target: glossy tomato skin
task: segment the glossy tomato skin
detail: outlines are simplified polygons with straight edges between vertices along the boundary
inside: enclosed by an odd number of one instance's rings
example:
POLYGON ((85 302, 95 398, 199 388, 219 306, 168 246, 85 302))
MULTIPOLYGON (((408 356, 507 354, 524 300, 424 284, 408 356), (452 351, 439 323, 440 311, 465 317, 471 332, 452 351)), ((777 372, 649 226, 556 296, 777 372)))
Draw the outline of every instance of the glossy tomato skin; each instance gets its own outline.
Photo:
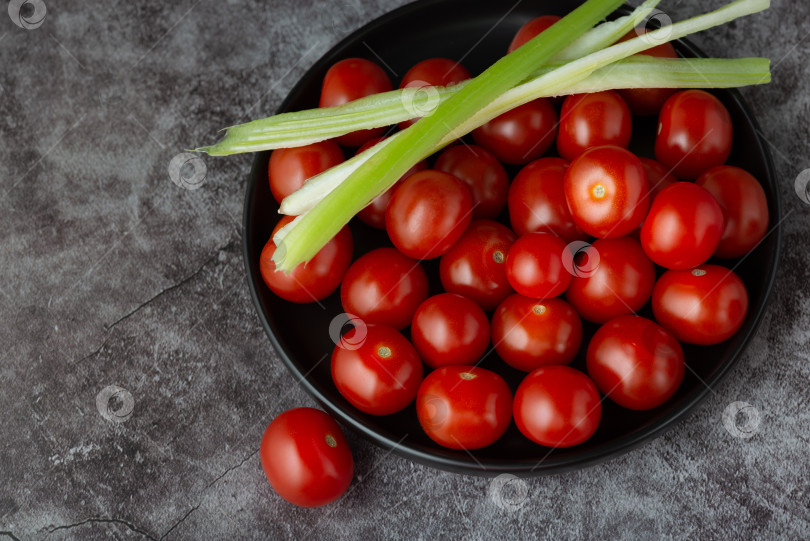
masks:
POLYGON ((588 149, 571 163, 565 173, 564 182, 565 197, 575 223, 585 233, 600 238, 614 238, 623 236, 631 232, 644 221, 649 205, 648 193, 649 187, 645 170, 642 163, 636 156, 626 149, 614 146, 602 146, 588 149))
POLYGON ((643 157, 639 157, 645 170, 647 177, 649 189, 649 201, 651 203, 660 191, 677 181, 670 171, 660 163, 650 158, 643 157))
POLYGON ((344 435, 337 423, 328 414, 313 408, 303 407, 289 410, 277 416, 266 429, 260 445, 260 460, 265 473, 273 489, 283 498, 289 502, 302 507, 317 507, 336 501, 348 488, 352 479, 354 467, 352 455, 344 435))
POLYGON ((449 365, 469 365, 478 362, 489 346, 490 332, 489 322, 482 308, 472 301, 460 295, 449 293, 444 293, 429 298, 421 304, 414 315, 411 326, 411 341, 425 363, 432 368, 449 365))
MULTIPOLYGON (((327 71, 322 86, 319 107, 330 107, 342 105, 348 102, 371 95, 392 90, 393 86, 388 76, 382 68, 373 62, 362 58, 347 58, 336 63, 327 71)), ((358 147, 369 139, 381 136, 385 128, 376 128, 356 131, 336 138, 337 143, 349 147, 358 147)))
POLYGON ((498 216, 506 205, 509 186, 509 179, 506 171, 499 161, 488 151, 480 147, 472 145, 457 145, 446 149, 439 155, 434 168, 450 174, 462 181, 470 191, 474 206, 472 214, 473 218, 494 218, 498 216))
MULTIPOLYGON (((667 99, 678 90, 674 89, 657 88, 640 88, 636 89, 618 89, 617 91, 625 101, 631 113, 638 116, 647 116, 657 114, 667 99)), ((633 56, 644 55, 660 58, 678 58, 677 52, 670 42, 665 42, 633 56)), ((638 28, 631 31, 618 41, 623 42, 637 37, 647 32, 647 28, 638 28)))
POLYGON ((688 269, 704 263, 716 250, 724 230, 724 220, 722 210, 719 204, 709 191, 691 182, 678 182, 662 190, 656 197, 651 206, 650 211, 641 229, 641 242, 645 252, 652 261, 668 269, 688 269))
POLYGON ((639 242, 629 237, 622 237, 613 239, 598 239, 591 246, 594 254, 598 254, 599 262, 583 272, 575 272, 570 285, 566 291, 566 299, 584 319, 600 324, 616 317, 636 312, 644 306, 650 298, 655 282, 655 266, 645 253, 639 242))
POLYGON ((532 162, 523 167, 510 185, 508 195, 508 205, 510 222, 515 233, 521 236, 533 232, 545 232, 554 233, 568 243, 588 237, 576 226, 566 201, 563 181, 568 162, 560 158, 546 157, 532 162))
POLYGON ((652 305, 656 321, 682 342, 701 345, 709 345, 722 342, 734 335, 744 322, 748 308, 748 295, 744 283, 733 271, 719 265, 702 265, 690 270, 669 270, 660 277, 653 290, 652 305))
POLYGON ((732 123, 730 115, 725 107, 716 97, 702 90, 685 90, 672 95, 664 104, 659 115, 658 131, 654 147, 656 159, 665 166, 671 169, 676 177, 682 180, 694 180, 707 169, 724 164, 730 153, 732 145, 732 123))
POLYGON ((550 102, 544 98, 539 98, 504 113, 471 132, 475 143, 491 152, 501 162, 509 164, 525 164, 538 158, 544 154, 554 141, 557 130, 557 114, 550 102))
POLYGON ((290 302, 301 303, 315 302, 332 294, 339 286, 351 262, 354 244, 351 232, 348 226, 344 226, 310 261, 299 265, 288 274, 277 271, 275 264, 272 260, 276 247, 272 237, 282 227, 292 221, 293 217, 285 216, 278 223, 261 253, 259 263, 260 271, 265 283, 276 295, 290 302))
POLYGON ((538 444, 550 447, 568 447, 580 444, 590 438, 596 430, 601 419, 601 403, 599 393, 594 383, 583 373, 567 366, 552 365, 538 368, 526 376, 519 386, 515 395, 513 413, 518 428, 523 435, 538 444))
POLYGON ((499 356, 513 368, 528 372, 545 365, 569 364, 577 354, 582 341, 583 331, 580 317, 568 303, 558 298, 539 300, 515 294, 504 300, 495 311, 492 318, 492 340, 499 356))
POLYGON ((302 187, 306 180, 344 161, 343 151, 332 139, 298 147, 274 150, 271 155, 268 167, 268 173, 271 191, 276 201, 280 203, 286 197, 302 187))
MULTIPOLYGON (((414 65, 404 76, 398 88, 415 87, 419 88, 427 86, 449 86, 471 78, 469 71, 458 62, 447 58, 436 57, 424 60, 414 65)), ((405 129, 414 123, 416 118, 398 123, 401 129, 405 129)))
POLYGON ((570 284, 572 276, 563 264, 563 254, 568 248, 564 241, 552 233, 541 232, 531 233, 519 238, 512 246, 507 256, 506 265, 506 274, 509 282, 518 294, 538 299, 552 298, 562 294, 570 284))
POLYGON ((647 410, 660 406, 673 396, 683 380, 685 369, 684 353, 677 339, 662 327, 644 317, 629 315, 615 318, 604 324, 593 336, 588 347, 586 359, 587 371, 600 391, 622 407, 634 410, 647 410))
POLYGON ((471 220, 472 212, 472 197, 464 183, 452 175, 436 170, 426 170, 414 174, 404 180, 392 196, 386 211, 386 229, 392 242, 403 254, 416 259, 430 259, 440 256, 449 250, 465 231, 471 220))
POLYGON ((359 317, 368 324, 382 324, 401 330, 410 324, 413 315, 418 307, 428 296, 428 281, 425 271, 418 262, 405 256, 393 248, 377 248, 358 258, 349 268, 342 282, 340 291, 342 306, 346 312, 359 317))
POLYGON ((544 15, 533 19, 524 24, 519 30, 514 37, 508 48, 508 53, 512 52, 560 20, 560 17, 552 15, 544 15))
POLYGON ((423 375, 423 368, 418 353, 408 340, 397 330, 383 325, 360 325, 349 330, 341 341, 334 348, 331 360, 331 372, 334 383, 341 395, 359 410, 372 415, 388 415, 402 410, 414 400, 423 375))
POLYGON ((723 233, 714 255, 723 258, 734 258, 743 256, 752 250, 764 237, 767 231, 769 222, 769 213, 766 195, 760 183, 751 174, 737 167, 724 165, 715 167, 705 172, 697 179, 696 184, 704 188, 711 193, 721 206, 724 218, 725 226, 723 233))
MULTIPOLYGON (((357 214, 358 218, 369 226, 379 229, 385 229, 385 212, 391 197, 402 181, 417 172, 422 171, 428 168, 427 162, 422 160, 409 169, 393 186, 375 198, 357 214)), ((370 148, 384 139, 384 137, 370 139, 359 148, 355 155, 359 154, 370 148)))
POLYGON ((443 366, 427 375, 420 386, 417 396, 417 415, 422 428, 433 441, 447 448, 471 450, 488 446, 498 440, 508 428, 512 414, 512 395, 508 386, 501 376, 488 370, 470 366, 443 366))
POLYGON ((560 156, 570 162, 589 148, 608 145, 626 148, 629 144, 632 132, 632 119, 629 109, 619 94, 614 91, 609 90, 600 92, 574 95, 568 96, 563 103, 560 115, 559 133, 557 139, 557 149, 560 156))
POLYGON ((501 301, 514 292, 506 277, 506 255, 517 237, 510 229, 500 223, 489 220, 473 220, 468 228, 452 248, 440 258, 440 280, 445 291, 462 295, 474 301, 486 311, 494 309, 501 301))

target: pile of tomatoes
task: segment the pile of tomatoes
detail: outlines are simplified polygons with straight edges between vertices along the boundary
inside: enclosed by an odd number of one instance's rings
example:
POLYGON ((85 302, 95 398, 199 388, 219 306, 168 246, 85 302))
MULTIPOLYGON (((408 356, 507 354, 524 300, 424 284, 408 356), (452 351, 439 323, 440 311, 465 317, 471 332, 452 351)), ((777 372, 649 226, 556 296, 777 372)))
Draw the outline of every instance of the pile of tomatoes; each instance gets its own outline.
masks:
MULTIPOLYGON (((392 244, 354 257, 351 226, 344 227, 311 261, 286 274, 274 270, 272 237, 260 256, 262 278, 273 292, 291 302, 314 302, 339 290, 342 306, 355 325, 338 342, 331 357, 331 373, 338 392, 357 409, 370 415, 389 415, 414 405, 420 425, 432 440, 446 448, 473 450, 498 441, 513 419, 525 438, 546 447, 570 447, 586 441, 600 425, 603 395, 626 409, 643 410, 659 407, 674 395, 684 378, 685 360, 681 343, 709 345, 727 340, 742 326, 748 309, 747 289, 728 264, 706 263, 710 258, 730 260, 744 256, 764 238, 769 222, 767 200, 761 184, 746 171, 726 164, 734 138, 730 115, 719 99, 702 90, 640 89, 567 96, 562 103, 540 98, 503 114, 428 161, 415 165, 396 185, 370 203, 357 217, 368 226, 385 230, 392 244), (635 116, 659 115, 653 157, 637 156, 628 150, 635 116), (498 373, 476 365, 494 350, 504 363, 527 374, 514 392, 498 373), (429 298, 428 277, 420 261, 439 257, 439 277, 445 292, 429 298), (589 342, 583 342, 583 320, 601 325, 589 342), (585 372, 568 366, 581 350, 585 350, 585 372), (654 320, 634 315, 650 302, 654 320), (504 165, 522 167, 511 181, 504 165)), ((384 128, 360 131, 308 146, 274 151, 269 162, 270 187, 278 202, 301 186, 305 180, 343 161, 345 148, 364 150, 382 139, 384 128)), ((369 60, 352 58, 337 62, 324 77, 320 106, 333 106, 393 88, 385 71, 369 60)), ((399 87, 456 84, 471 75, 452 59, 434 58, 418 63, 404 77, 399 87)), ((263 463, 273 486, 279 489, 269 470, 290 469, 276 464, 280 445, 271 424, 262 446, 263 463)), ((557 17, 541 17, 527 24, 514 38, 510 51, 551 25, 557 17)), ((327 455, 346 443, 334 421, 327 435, 311 439, 327 455)), ((648 54, 675 58, 673 47, 665 43, 648 54)), ((333 486, 349 485, 351 473, 333 486)), ((318 431, 329 423, 312 421, 318 431)))

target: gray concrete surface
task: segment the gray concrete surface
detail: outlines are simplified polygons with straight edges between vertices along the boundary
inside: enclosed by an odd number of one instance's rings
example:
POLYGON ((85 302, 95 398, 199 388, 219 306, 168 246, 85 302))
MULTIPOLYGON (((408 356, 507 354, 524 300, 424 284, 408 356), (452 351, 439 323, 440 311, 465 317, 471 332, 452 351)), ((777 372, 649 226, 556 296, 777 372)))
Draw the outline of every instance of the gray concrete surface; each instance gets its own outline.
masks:
MULTIPOLYGON (((810 538, 808 439, 810 398, 809 207, 794 194, 793 180, 810 165, 810 25, 810 3, 798 0, 776 0, 771 11, 700 36, 696 41, 711 54, 773 58, 773 84, 744 90, 773 149, 785 203, 785 249, 776 291, 759 333, 734 373, 687 419, 663 437, 615 460, 583 471, 526 481, 527 497, 509 510, 490 497, 491 480, 449 474, 413 464, 348 434, 355 453, 357 475, 349 495, 337 505, 313 510, 294 508, 274 495, 260 468, 256 449, 265 425, 285 408, 314 404, 277 359, 248 298, 240 250, 240 224, 245 178, 252 158, 205 159, 209 174, 201 190, 183 190, 171 183, 166 168, 174 155, 234 121, 272 112, 305 69, 342 36, 403 2, 346 0, 323 3, 295 0, 82 1, 45 0, 47 17, 38 29, 19 29, 0 9, 0 374, 0 535, 16 539, 395 538, 471 538, 810 538), (736 438, 722 424, 723 411, 734 401, 750 402, 761 418, 753 438, 736 438), (122 423, 103 418, 96 406, 97 395, 112 384, 125 389, 114 404, 133 411, 122 423)), ((676 19, 698 11, 704 1, 670 0, 661 6, 676 19)))

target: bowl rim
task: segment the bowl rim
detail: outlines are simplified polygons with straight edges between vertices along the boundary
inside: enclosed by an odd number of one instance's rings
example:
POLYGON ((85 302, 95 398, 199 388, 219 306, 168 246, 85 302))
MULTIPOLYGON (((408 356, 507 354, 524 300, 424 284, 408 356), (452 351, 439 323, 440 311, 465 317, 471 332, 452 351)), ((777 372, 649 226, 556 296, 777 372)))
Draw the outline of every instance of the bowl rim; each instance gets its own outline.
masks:
MULTIPOLYGON (((248 235, 250 212, 255 191, 255 182, 263 153, 256 153, 252 164, 244 201, 242 227, 242 241, 243 257, 250 296, 265 332, 285 366, 309 394, 314 397, 325 410, 342 424, 358 432, 375 444, 410 460, 447 471, 480 476, 493 476, 506 473, 522 476, 534 476, 560 473, 592 466, 630 451, 660 436, 687 418, 717 384, 724 380, 739 360, 760 327, 765 312, 771 301, 782 249, 782 202, 771 152, 764 140, 760 126, 740 92, 735 88, 724 89, 737 104, 745 119, 754 131, 757 146, 764 159, 764 168, 774 189, 771 202, 776 212, 771 218, 775 223, 765 236, 775 235, 775 244, 762 302, 757 308, 750 328, 726 361, 694 391, 683 399, 681 406, 667 417, 655 421, 631 434, 606 443, 600 447, 565 457, 556 457, 546 464, 547 456, 536 463, 503 461, 482 463, 476 460, 466 460, 424 451, 402 443, 407 434, 397 442, 364 425, 337 406, 314 386, 298 369, 280 342, 263 310, 253 278, 251 264, 258 256, 252 253, 248 235)), ((362 35, 414 11, 420 11, 448 0, 418 0, 388 12, 356 29, 324 53, 293 86, 277 109, 276 114, 284 112, 292 100, 301 90, 310 73, 324 66, 334 56, 362 35)), ((707 56, 690 39, 683 38, 673 41, 677 49, 682 49, 696 57, 707 56)), ((617 12, 631 8, 625 4, 617 12)))

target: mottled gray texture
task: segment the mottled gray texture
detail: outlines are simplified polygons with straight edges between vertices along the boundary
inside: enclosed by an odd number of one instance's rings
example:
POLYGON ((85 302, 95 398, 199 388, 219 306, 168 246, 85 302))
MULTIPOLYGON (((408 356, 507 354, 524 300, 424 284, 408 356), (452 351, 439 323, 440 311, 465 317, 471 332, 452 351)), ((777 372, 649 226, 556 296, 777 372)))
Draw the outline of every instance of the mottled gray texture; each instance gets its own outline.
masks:
MULTIPOLYGON (((261 328, 247 293, 240 248, 240 218, 250 156, 206 160, 208 183, 195 192, 171 184, 166 166, 181 149, 208 141, 221 126, 272 112, 305 69, 342 36, 403 2, 344 0, 326 3, 292 0, 46 2, 49 16, 38 30, 20 30, 0 9, 0 307, 0 537, 32 538, 381 538, 494 537, 693 538, 810 538, 808 448, 810 392, 809 208, 794 195, 793 178, 809 165, 810 5, 802 0, 776 0, 772 10, 696 38, 710 54, 761 55, 773 58, 773 85, 744 89, 772 146, 785 200, 785 249, 777 287, 760 331, 734 373, 689 417, 666 435, 626 455, 587 470, 527 481, 528 499, 513 513, 497 507, 487 493, 491 480, 444 473, 410 463, 349 434, 358 473, 349 495, 339 504, 316 510, 293 508, 274 495, 260 468, 257 450, 262 431, 272 417, 290 407, 314 404, 278 360, 261 328), (762 415, 758 433, 748 440, 733 438, 720 421, 727 404, 739 400, 751 403, 762 415), (95 396, 111 383, 129 390, 135 402, 132 417, 121 425, 107 421, 96 411, 95 396)), ((676 19, 697 11, 704 2, 671 0, 661 6, 676 19)))

